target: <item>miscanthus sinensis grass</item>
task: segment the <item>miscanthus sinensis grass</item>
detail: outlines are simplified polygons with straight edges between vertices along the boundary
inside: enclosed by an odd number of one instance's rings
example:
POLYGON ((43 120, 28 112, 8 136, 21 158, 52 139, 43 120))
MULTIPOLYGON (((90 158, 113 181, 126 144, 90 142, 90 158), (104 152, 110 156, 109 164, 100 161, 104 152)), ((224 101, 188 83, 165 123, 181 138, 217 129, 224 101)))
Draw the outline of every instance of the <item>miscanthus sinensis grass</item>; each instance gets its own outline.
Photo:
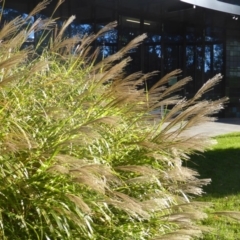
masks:
MULTIPOLYGON (((70 17, 52 39, 52 29, 55 23, 54 19, 36 19, 33 24, 28 24, 28 19, 20 17, 4 25, 0 32, 0 68, 0 116, 1 120, 0 133, 0 177, 1 181, 0 192, 0 231, 1 239, 117 239, 189 239, 202 234, 203 227, 195 223, 207 215, 201 210, 206 204, 192 201, 193 195, 202 195, 202 186, 209 183, 209 179, 199 179, 197 172, 182 166, 182 162, 188 159, 188 154, 202 150, 210 142, 203 138, 184 135, 185 130, 200 123, 212 120, 211 115, 222 109, 225 98, 214 101, 201 100, 203 95, 221 80, 221 75, 217 75, 204 84, 191 100, 176 94, 191 78, 182 79, 169 88, 167 84, 170 77, 180 75, 180 70, 173 71, 157 82, 150 90, 146 91, 143 85, 154 73, 145 74, 138 72, 127 76, 124 70, 131 60, 127 55, 130 49, 137 47, 145 38, 145 34, 138 37, 116 53, 97 63, 98 49, 92 50, 91 45, 99 35, 115 27, 116 23, 111 23, 98 33, 82 37, 64 38, 64 32, 75 17, 70 17), (22 45, 32 31, 41 32, 42 36, 34 49, 21 49, 22 45), (160 107, 173 106, 165 115, 155 114, 160 107), (43 48, 42 43, 49 39, 47 46, 43 48)), ((47 6, 48 1, 42 1, 28 16, 35 15, 47 6)), ((59 0, 57 7, 61 4, 59 0)))

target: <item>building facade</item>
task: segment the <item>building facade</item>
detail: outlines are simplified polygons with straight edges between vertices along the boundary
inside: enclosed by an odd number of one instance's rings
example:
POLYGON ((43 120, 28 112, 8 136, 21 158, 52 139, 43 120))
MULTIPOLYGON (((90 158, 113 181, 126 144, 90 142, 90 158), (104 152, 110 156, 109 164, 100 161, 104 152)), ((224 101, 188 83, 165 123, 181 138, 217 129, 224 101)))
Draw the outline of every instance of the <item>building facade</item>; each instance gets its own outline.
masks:
MULTIPOLYGON (((77 34, 82 34, 96 32, 109 22, 118 21, 118 25, 116 29, 97 39, 95 44, 101 48, 102 58, 115 52, 141 33, 147 33, 148 37, 140 47, 131 51, 132 62, 129 66, 128 72, 139 71, 147 72, 157 70, 159 74, 158 78, 177 68, 182 69, 182 77, 191 76, 193 79, 185 88, 182 93, 187 97, 191 97, 208 79, 220 72, 223 76, 223 81, 203 97, 213 99, 225 96, 229 97, 230 101, 224 112, 220 113, 225 117, 240 117, 240 5, 238 0, 65 0, 55 15, 63 20, 72 15, 76 15, 76 21, 70 27, 66 33, 70 36, 77 34)), ((40 1, 36 0, 27 0, 23 1, 15 0, 6 0, 5 9, 12 9, 4 15, 6 19, 12 14, 27 13, 40 1)), ((42 12, 43 16, 49 16, 58 1, 53 0, 47 9, 42 12)), ((38 37, 33 35, 31 41, 33 41, 38 37)), ((157 79, 152 79, 153 84, 157 79)), ((173 82, 178 80, 173 78, 173 82)))

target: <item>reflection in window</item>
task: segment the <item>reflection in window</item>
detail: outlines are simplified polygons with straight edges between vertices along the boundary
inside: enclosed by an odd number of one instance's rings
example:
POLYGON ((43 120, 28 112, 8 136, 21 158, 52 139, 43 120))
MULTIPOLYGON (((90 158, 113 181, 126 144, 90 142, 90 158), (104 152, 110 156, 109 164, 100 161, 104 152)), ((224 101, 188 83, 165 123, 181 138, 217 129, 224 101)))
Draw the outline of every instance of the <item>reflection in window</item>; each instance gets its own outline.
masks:
POLYGON ((160 43, 162 38, 161 35, 151 34, 148 33, 148 36, 146 40, 147 43, 160 43))
MULTIPOLYGON (((67 28, 64 33, 64 37, 72 37, 78 35, 81 37, 83 37, 85 35, 89 35, 93 33, 93 28, 91 24, 77 24, 73 22, 67 28)), ((57 21, 57 28, 60 30, 64 23, 64 21, 59 20, 61 21, 57 21)))
POLYGON ((194 47, 192 46, 187 46, 186 49, 186 67, 187 69, 192 67, 194 63, 194 47))
POLYGON ((117 52, 117 47, 115 46, 106 46, 104 45, 100 47, 100 51, 102 59, 103 59, 117 52))
POLYGON ((166 36, 165 37, 165 41, 168 42, 174 42, 172 43, 177 42, 181 42, 183 38, 182 37, 181 35, 168 35, 166 36))
POLYGON ((209 42, 220 41, 222 40, 224 36, 223 37, 224 32, 224 30, 223 32, 221 28, 214 27, 216 28, 210 27, 206 27, 205 32, 205 41, 209 42))
POLYGON ((85 35, 89 35, 93 33, 93 28, 91 24, 77 24, 73 23, 70 26, 71 35, 70 33, 71 38, 73 36, 80 35, 78 36, 83 37, 85 35))
POLYGON ((146 72, 150 72, 158 70, 161 70, 161 58, 162 56, 161 45, 146 46, 145 44, 144 48, 145 52, 144 53, 144 71, 146 72))
POLYGON ((161 46, 159 45, 155 45, 157 46, 149 46, 149 50, 148 48, 149 53, 153 54, 159 58, 161 58, 161 46))
POLYGON ((164 66, 166 73, 167 73, 178 68, 178 58, 179 60, 178 46, 166 46, 164 50, 164 66))
POLYGON ((211 55, 211 46, 205 46, 205 55, 204 68, 204 72, 206 73, 210 71, 211 69, 211 60, 212 62, 211 55))
POLYGON ((223 67, 223 44, 214 44, 213 47, 213 57, 214 55, 213 63, 213 67, 215 72, 221 72, 223 67))
MULTIPOLYGON (((132 49, 129 53, 133 59, 134 69, 148 71, 159 69, 164 74, 177 68, 182 68, 186 74, 201 82, 200 78, 204 75, 210 75, 214 73, 221 72, 223 68, 223 44, 218 44, 223 38, 223 31, 219 28, 205 27, 205 36, 202 28, 191 27, 187 27, 177 23, 169 23, 169 24, 144 20, 142 26, 139 18, 131 18, 124 16, 120 16, 119 33, 117 29, 109 31, 97 38, 94 44, 100 47, 100 54, 99 58, 104 58, 116 52, 117 46, 123 47, 136 37, 139 36, 142 31, 147 32, 148 37, 144 42, 144 48, 139 48, 132 49), (166 47, 161 50, 161 44, 166 47), (185 38, 187 46, 183 43, 185 38), (141 54, 143 49, 144 55, 141 54)), ((94 30, 98 31, 105 26, 103 21, 96 25, 96 30, 93 24, 78 24, 75 22, 68 27, 65 33, 65 37, 71 37, 77 35, 83 36, 92 34, 94 30)), ((25 18, 29 15, 11 9, 0 10, 3 12, 2 25, 4 21, 10 21, 20 15, 25 18)), ((30 33, 26 46, 30 42, 35 42, 35 47, 42 37, 43 31, 30 33)), ((235 54, 240 51, 234 48, 229 52, 231 60, 231 66, 234 66, 236 72, 238 62, 235 59, 235 54)), ((48 36, 42 43, 42 47, 47 46, 50 36, 49 32, 45 31, 48 36)), ((25 25, 31 26, 34 20, 32 17, 25 25)), ((46 15, 38 14, 36 18, 46 19, 46 15)), ((57 21, 57 29, 61 28, 63 21, 57 21)), ((100 16, 103 10, 99 11, 100 16)), ((239 44, 235 45, 237 49, 239 44)))
POLYGON ((172 54, 173 56, 173 51, 172 47, 167 47, 163 50, 165 50, 164 53, 165 51, 164 58, 164 67, 166 71, 167 72, 171 71, 173 67, 173 59, 172 54))
MULTIPOLYGON (((117 43, 117 41, 118 31, 115 29, 108 31, 104 34, 101 36, 97 38, 97 42, 100 43, 106 44, 110 43, 108 44, 113 44, 117 43)), ((97 25, 97 31, 101 30, 104 26, 105 25, 97 25)))
POLYGON ((203 59, 202 52, 203 51, 202 46, 197 46, 196 49, 196 68, 197 70, 201 70, 202 68, 203 59))
POLYGON ((188 42, 198 42, 202 41, 202 29, 199 28, 187 27, 186 40, 188 42))
MULTIPOLYGON (((137 19, 129 18, 125 16, 121 16, 120 21, 121 29, 121 33, 119 37, 119 39, 120 45, 124 46, 128 44, 131 40, 140 35, 140 19, 137 19), (132 21, 129 21, 130 20, 132 21), (134 21, 136 22, 133 22, 134 21)), ((136 52, 136 50, 133 51, 136 52)))
POLYGON ((20 12, 13 9, 4 8, 6 9, 4 9, 0 8, 0 10, 2 14, 2 23, 6 21, 7 22, 8 22, 16 18, 16 17, 25 15, 24 13, 20 13, 20 12))
MULTIPOLYGON (((1 9, 0 7, 0 12, 2 13, 2 17, 0 25, 2 25, 2 23, 9 22, 16 18, 16 17, 20 16, 24 19, 26 19, 28 16, 28 14, 19 12, 19 11, 12 9, 7 9, 9 8, 1 9)), ((34 18, 32 17, 27 20, 22 29, 19 29, 19 31, 25 29, 30 28, 34 21, 34 18)), ((34 40, 34 32, 31 32, 29 36, 28 37, 27 42, 33 42, 34 40)))

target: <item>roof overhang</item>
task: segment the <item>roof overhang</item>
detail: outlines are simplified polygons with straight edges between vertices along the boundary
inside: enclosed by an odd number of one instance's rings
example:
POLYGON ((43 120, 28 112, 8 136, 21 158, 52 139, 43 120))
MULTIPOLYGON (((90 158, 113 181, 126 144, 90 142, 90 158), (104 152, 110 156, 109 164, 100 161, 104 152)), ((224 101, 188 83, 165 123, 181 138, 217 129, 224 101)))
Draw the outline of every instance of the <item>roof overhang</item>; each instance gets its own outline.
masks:
POLYGON ((240 15, 240 6, 233 4, 228 3, 216 0, 180 0, 180 1, 194 5, 201 7, 210 9, 214 10, 231 14, 236 15, 240 15))

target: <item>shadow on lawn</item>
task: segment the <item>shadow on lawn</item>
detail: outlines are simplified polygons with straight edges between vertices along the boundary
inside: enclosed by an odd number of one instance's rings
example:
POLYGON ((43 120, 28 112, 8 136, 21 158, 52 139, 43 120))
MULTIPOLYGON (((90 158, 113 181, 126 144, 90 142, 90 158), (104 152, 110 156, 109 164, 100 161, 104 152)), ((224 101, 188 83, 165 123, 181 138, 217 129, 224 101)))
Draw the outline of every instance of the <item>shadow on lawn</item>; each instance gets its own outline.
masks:
POLYGON ((191 160, 186 163, 186 166, 196 170, 200 173, 200 178, 211 178, 212 182, 207 186, 203 188, 206 193, 216 197, 222 197, 238 193, 240 193, 240 149, 234 148, 230 148, 228 149, 221 149, 209 150, 204 153, 200 155, 192 155, 191 160))

